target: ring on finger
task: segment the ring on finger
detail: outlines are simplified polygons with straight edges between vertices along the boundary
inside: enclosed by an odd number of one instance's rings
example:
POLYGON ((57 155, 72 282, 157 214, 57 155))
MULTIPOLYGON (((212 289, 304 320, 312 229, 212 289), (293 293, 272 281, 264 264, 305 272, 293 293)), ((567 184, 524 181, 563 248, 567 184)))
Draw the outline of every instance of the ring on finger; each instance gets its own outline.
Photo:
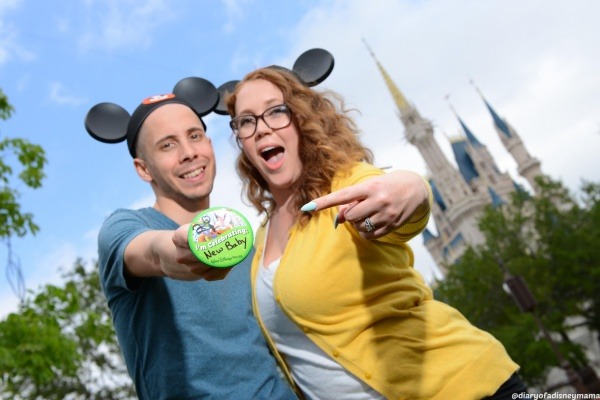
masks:
POLYGON ((375 228, 374 224, 372 222, 368 216, 366 219, 365 217, 365 227, 367 232, 370 232, 374 230, 375 228))

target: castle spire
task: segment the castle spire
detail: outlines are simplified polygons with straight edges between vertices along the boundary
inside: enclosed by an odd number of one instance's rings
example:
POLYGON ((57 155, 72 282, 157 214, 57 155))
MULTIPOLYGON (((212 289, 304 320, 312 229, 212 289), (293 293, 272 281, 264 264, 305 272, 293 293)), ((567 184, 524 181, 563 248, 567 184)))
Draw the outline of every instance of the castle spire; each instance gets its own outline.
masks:
POLYGON ((536 177, 541 176, 542 174, 540 163, 538 159, 530 155, 517 132, 504 119, 500 118, 495 111, 487 101, 477 86, 476 86, 472 80, 470 81, 484 102, 491 114, 494 122, 494 126, 504 146, 516 162, 518 173, 526 179, 534 191, 538 190, 536 181, 536 177))
POLYGON ((459 202, 470 190, 458 173, 452 166, 437 143, 434 138, 433 124, 428 120, 422 117, 416 108, 409 103, 377 59, 373 52, 364 39, 362 40, 376 63, 378 68, 383 76, 386 84, 391 93, 398 108, 398 113, 405 130, 404 134, 407 140, 418 149, 424 159, 427 166, 432 175, 440 182, 438 187, 442 196, 448 201, 459 202), (442 175, 445 179, 441 179, 442 175))
POLYGON ((480 90, 475 84, 472 79, 470 82, 472 84, 484 103, 491 115, 495 126, 499 133, 504 134, 509 139, 512 135, 511 130, 508 125, 496 112, 486 99, 480 90))
POLYGON ((404 135, 408 142, 417 148, 425 162, 431 179, 429 180, 435 200, 432 205, 432 214, 438 236, 425 236, 426 246, 438 264, 454 262, 464 249, 466 243, 472 243, 477 244, 481 242, 477 227, 476 215, 490 199, 487 193, 475 193, 471 187, 456 168, 448 159, 435 139, 433 125, 431 121, 421 116, 415 106, 410 104, 383 67, 367 44, 363 39, 370 54, 375 61, 396 104, 399 117, 404 127, 404 135))
POLYGON ((460 117, 455 109, 449 100, 450 95, 446 95, 445 98, 452 112, 458 120, 465 135, 470 144, 471 145, 475 147, 482 147, 482 145, 460 117))
POLYGON ((371 56, 374 60, 383 77, 386 84, 391 93, 394 100, 400 112, 404 115, 403 111, 407 111, 411 108, 408 102, 403 94, 400 90, 395 84, 387 72, 383 67, 376 57, 374 53, 364 38, 362 38, 364 43, 371 56))
MULTIPOLYGON (((512 180, 508 174, 500 172, 492 156, 485 145, 480 142, 462 119, 449 101, 449 97, 447 94, 446 98, 451 110, 458 120, 464 134, 466 138, 462 140, 453 140, 452 147, 459 170, 467 182, 478 192, 484 192, 487 185, 489 190, 493 190, 495 196, 506 197, 513 191, 513 184, 512 180)), ((495 201, 494 195, 490 197, 495 201)))

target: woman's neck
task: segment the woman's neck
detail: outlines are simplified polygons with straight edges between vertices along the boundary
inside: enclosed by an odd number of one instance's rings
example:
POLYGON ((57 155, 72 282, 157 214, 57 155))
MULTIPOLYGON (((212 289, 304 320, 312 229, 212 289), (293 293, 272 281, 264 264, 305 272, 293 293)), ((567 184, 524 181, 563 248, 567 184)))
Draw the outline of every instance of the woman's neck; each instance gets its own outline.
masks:
POLYGON ((273 212, 274 214, 280 212, 292 212, 294 205, 294 193, 288 189, 282 190, 273 190, 271 191, 275 205, 273 212))
POLYGON ((281 193, 277 196, 273 195, 275 202, 275 207, 269 218, 269 227, 267 235, 263 257, 263 262, 265 266, 270 265, 272 261, 277 259, 282 256, 288 241, 290 230, 296 221, 298 213, 294 204, 294 197, 290 191, 287 196, 282 196, 281 193))

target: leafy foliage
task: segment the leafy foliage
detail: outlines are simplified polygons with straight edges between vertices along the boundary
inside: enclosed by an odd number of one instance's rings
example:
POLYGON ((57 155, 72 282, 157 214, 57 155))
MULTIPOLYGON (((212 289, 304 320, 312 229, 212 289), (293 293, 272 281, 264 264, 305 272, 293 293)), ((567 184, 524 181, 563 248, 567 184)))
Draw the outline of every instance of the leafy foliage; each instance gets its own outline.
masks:
POLYGON ((119 350, 106 302, 100 288, 99 277, 95 269, 88 271, 79 259, 73 269, 64 276, 65 282, 63 286, 47 285, 36 294, 31 293, 16 313, 11 314, 0 323, 0 399, 6 399, 131 399, 135 398, 133 385, 127 374, 119 350))
MULTIPOLYGON (((0 399, 126 399, 135 398, 134 390, 121 358, 109 312, 101 291, 97 272, 88 272, 79 259, 73 269, 65 275, 64 286, 47 285, 35 293, 29 293, 20 305, 19 310, 0 322, 0 399)), ((22 138, 0 138, 0 239, 6 240, 9 252, 7 272, 18 267, 11 256, 10 237, 37 233, 39 227, 34 223, 32 214, 21 211, 17 187, 21 184, 33 189, 39 188, 45 176, 43 169, 46 163, 45 153, 42 148, 22 138)), ((14 110, 0 89, 0 119, 5 120, 11 117, 14 110)))
POLYGON ((8 99, 4 93, 0 89, 0 119, 5 120, 9 118, 12 114, 13 111, 14 113, 14 108, 12 107, 8 101, 8 99))
MULTIPOLYGON (((18 138, 1 138, 0 143, 0 238, 5 238, 12 235, 23 236, 27 233, 37 233, 38 227, 34 224, 31 213, 23 213, 18 202, 19 194, 12 181, 14 172, 10 162, 12 156, 16 157, 16 161, 23 169, 16 175, 20 181, 30 188, 39 188, 45 176, 43 170, 46 161, 44 149, 38 145, 32 144, 26 140, 18 138)), ((13 109, 4 93, 0 90, 0 118, 6 120, 12 115, 13 109)))
MULTIPOLYGON (((7 277, 16 294, 22 300, 25 291, 20 267, 13 257, 10 242, 11 237, 16 236, 22 237, 28 233, 35 234, 39 228, 34 222, 32 213, 22 212, 19 200, 20 194, 17 189, 19 181, 29 187, 35 189, 40 187, 45 176, 43 169, 46 163, 45 153, 43 148, 20 138, 5 138, 0 138, 0 239, 5 241, 8 250, 7 267, 7 277), (13 168, 17 164, 20 170, 15 178, 13 168), (11 277, 16 277, 18 282, 12 282, 11 277)), ((4 93, 0 90, 0 119, 5 120, 11 117, 14 110, 4 93)))
POLYGON ((534 317, 538 317, 559 347, 560 351, 576 369, 586 366, 588 361, 582 348, 569 340, 568 334, 581 325, 598 334, 600 330, 600 241, 600 184, 583 182, 579 202, 558 182, 541 177, 538 181, 540 191, 534 198, 523 192, 515 192, 510 203, 498 208, 488 207, 480 221, 480 228, 486 239, 482 246, 469 248, 459 261, 449 268, 450 272, 435 290, 437 298, 456 307, 475 325, 491 333, 503 343, 509 353, 521 367, 520 375, 531 385, 539 385, 544 380, 549 368, 559 363, 548 342, 541 333, 534 317), (537 301, 535 315, 523 313, 502 287, 507 273, 523 277, 537 301))

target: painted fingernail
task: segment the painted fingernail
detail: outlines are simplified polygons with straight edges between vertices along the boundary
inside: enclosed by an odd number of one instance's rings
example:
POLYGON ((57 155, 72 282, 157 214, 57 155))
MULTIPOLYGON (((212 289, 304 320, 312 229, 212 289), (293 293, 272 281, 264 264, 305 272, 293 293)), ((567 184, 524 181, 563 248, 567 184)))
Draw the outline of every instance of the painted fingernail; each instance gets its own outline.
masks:
POLYGON ((301 211, 306 212, 310 212, 314 211, 317 207, 317 203, 314 201, 310 201, 312 202, 307 203, 301 207, 301 211))
POLYGON ((334 229, 337 229, 338 223, 338 218, 339 214, 335 216, 334 223, 334 229))

